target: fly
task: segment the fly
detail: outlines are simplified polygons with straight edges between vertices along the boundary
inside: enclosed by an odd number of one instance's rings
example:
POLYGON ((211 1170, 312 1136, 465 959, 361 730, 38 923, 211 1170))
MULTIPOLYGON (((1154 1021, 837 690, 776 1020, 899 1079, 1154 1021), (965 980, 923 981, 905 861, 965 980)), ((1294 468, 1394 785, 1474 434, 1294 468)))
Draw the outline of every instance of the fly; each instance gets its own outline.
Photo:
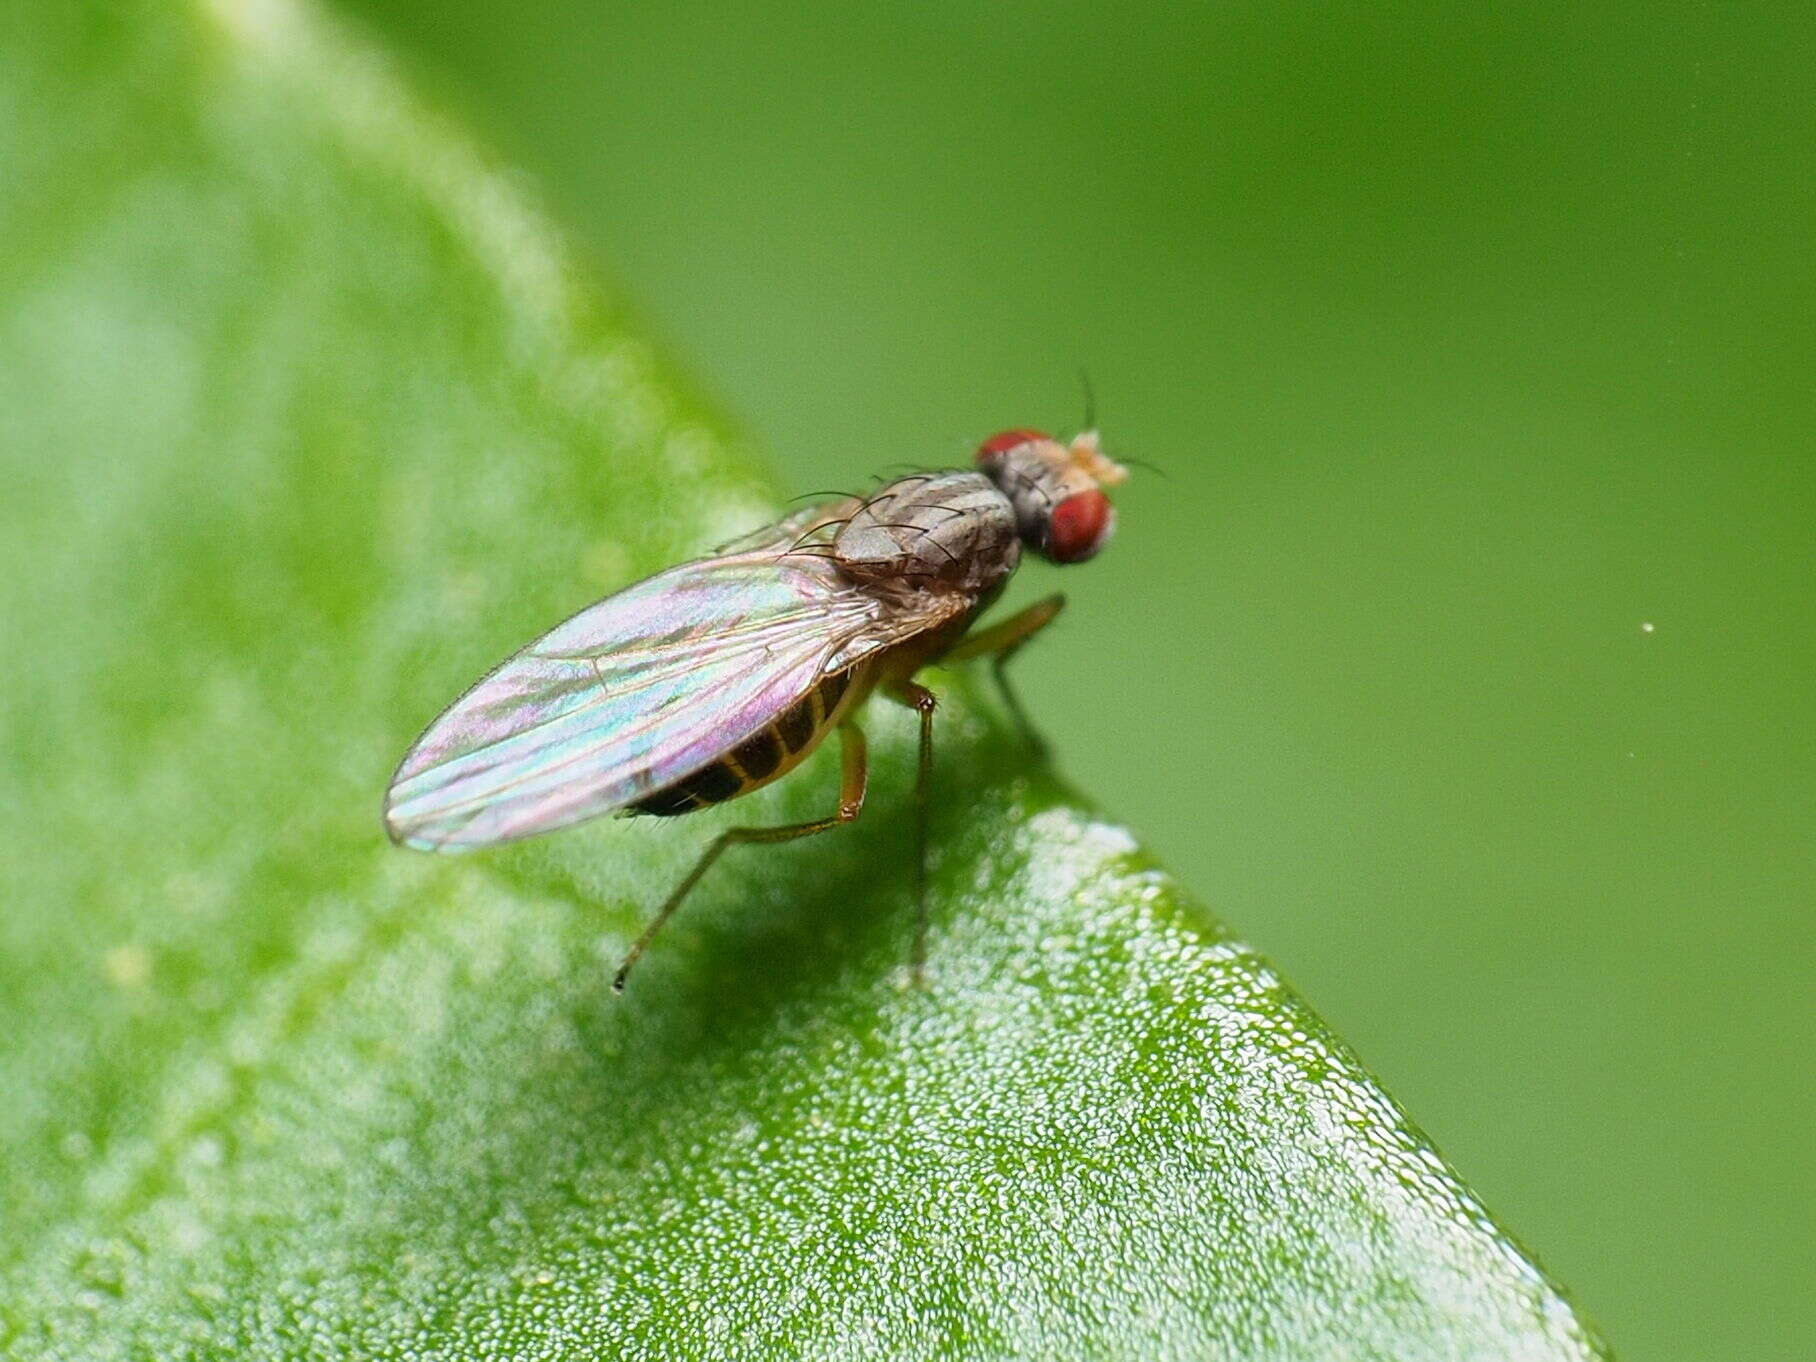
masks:
POLYGON ((608 812, 672 817, 725 802, 782 778, 837 729, 843 757, 838 807, 825 818, 781 826, 732 828, 715 838, 632 945, 612 981, 618 991, 656 934, 722 852, 734 843, 785 843, 857 819, 867 788, 866 744, 856 713, 874 691, 919 714, 917 924, 912 963, 917 983, 924 970, 927 907, 927 814, 936 696, 913 678, 928 663, 990 656, 1013 716, 1032 733, 1002 668, 1019 648, 1059 613, 1064 596, 1051 595, 993 627, 967 632, 1005 587, 1025 547, 1058 564, 1084 562, 1111 538, 1115 514, 1102 488, 1123 482, 1127 471, 1101 453, 1095 430, 1063 444, 1036 430, 1013 430, 989 438, 976 451, 976 469, 910 473, 865 498, 838 496, 817 501, 719 551, 643 580, 583 610, 494 669, 438 717, 403 758, 388 789, 383 819, 393 842, 426 851, 461 851, 550 832, 608 812))

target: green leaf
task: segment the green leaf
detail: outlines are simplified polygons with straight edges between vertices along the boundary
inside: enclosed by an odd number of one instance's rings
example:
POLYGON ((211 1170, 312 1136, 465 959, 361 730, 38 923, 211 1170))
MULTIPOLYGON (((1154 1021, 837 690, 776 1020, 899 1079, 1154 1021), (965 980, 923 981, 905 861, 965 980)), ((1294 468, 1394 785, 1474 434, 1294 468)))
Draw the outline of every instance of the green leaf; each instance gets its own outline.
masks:
POLYGON ((393 850, 378 830, 378 798, 395 757, 436 709, 492 660, 586 600, 762 519, 776 498, 754 459, 574 266, 516 187, 405 97, 380 59, 280 0, 201 4, 14 6, 0 35, 1 412, 6 433, 4 717, 0 1121, 6 1154, 0 1260, 0 1348, 16 1357, 1104 1356, 1570 1358, 1598 1355, 1587 1329, 1367 1074, 1268 967, 1018 746, 992 704, 944 673, 930 989, 902 987, 911 926, 908 718, 875 713, 876 795, 865 821, 812 843, 727 856, 618 1000, 606 986, 612 962, 715 825, 811 815, 832 799, 832 755, 732 811, 663 823, 601 823, 511 850, 446 860, 393 850))

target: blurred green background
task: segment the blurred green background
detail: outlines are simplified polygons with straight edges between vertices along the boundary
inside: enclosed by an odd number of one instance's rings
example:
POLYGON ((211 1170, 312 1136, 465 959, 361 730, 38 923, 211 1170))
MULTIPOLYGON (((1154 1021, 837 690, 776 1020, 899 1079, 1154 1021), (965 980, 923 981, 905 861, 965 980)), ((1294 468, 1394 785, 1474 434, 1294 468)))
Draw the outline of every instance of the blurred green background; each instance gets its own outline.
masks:
POLYGON ((1087 570, 1024 572, 1015 601, 1065 585, 1073 608, 1021 665, 1023 688, 1068 771, 1278 962, 1425 1125, 1466 1176, 1632 1358, 1786 1358, 1810 1344, 1812 969, 1816 462, 1812 448, 1812 21, 1808 7, 1083 5, 499 6, 487 0, 340 0, 403 53, 420 79, 528 173, 705 381, 770 445, 791 490, 849 487, 895 461, 961 462, 979 437, 1005 425, 1076 426, 1088 368, 1109 449, 1153 462, 1122 491, 1122 538, 1087 570))

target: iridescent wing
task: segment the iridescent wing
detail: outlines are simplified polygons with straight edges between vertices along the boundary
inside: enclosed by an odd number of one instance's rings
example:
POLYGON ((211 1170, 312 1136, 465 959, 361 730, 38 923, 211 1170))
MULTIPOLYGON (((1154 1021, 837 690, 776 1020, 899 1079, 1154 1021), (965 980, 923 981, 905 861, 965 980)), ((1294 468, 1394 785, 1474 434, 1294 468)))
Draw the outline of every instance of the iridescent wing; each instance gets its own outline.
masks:
POLYGON ((556 829, 626 805, 691 774, 765 727, 814 686, 835 656, 841 666, 952 615, 950 605, 930 602, 920 610, 861 591, 821 556, 782 553, 771 538, 769 549, 690 562, 645 580, 582 611, 498 667, 438 718, 403 759, 388 793, 384 818, 392 839, 424 850, 456 850, 506 841, 556 829))

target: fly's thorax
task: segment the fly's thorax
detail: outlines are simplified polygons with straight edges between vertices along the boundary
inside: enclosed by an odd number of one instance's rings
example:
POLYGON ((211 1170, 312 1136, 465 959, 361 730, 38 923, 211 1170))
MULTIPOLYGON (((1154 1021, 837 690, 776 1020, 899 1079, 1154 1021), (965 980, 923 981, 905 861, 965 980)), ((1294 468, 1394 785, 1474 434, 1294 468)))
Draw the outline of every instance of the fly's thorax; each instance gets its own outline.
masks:
POLYGON ((832 557, 848 574, 873 581, 897 581, 975 593, 990 590, 1011 573, 1019 561, 1020 545, 1011 502, 988 477, 968 470, 909 475, 885 486, 854 513, 832 541, 832 557))

